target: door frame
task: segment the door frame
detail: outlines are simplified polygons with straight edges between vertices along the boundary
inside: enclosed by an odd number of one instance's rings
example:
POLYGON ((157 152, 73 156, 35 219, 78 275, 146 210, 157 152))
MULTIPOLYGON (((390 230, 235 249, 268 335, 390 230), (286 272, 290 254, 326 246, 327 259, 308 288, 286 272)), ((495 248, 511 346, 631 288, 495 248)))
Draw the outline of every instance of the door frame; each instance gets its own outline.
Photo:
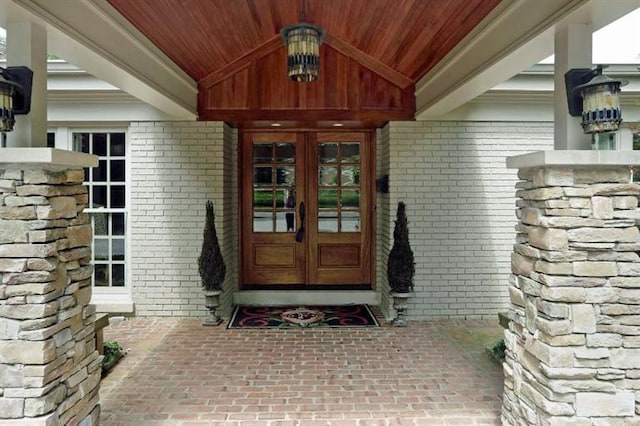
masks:
POLYGON ((298 128, 276 129, 253 128, 249 129, 240 129, 238 133, 238 180, 239 184, 238 205, 238 257, 239 261, 238 268, 238 291, 249 290, 376 290, 377 272, 376 254, 377 240, 377 213, 376 174, 376 131, 371 129, 322 129, 298 128), (246 135, 254 133, 269 134, 290 134, 295 133, 307 143, 310 134, 340 134, 357 133, 363 136, 363 143, 368 145, 368 157, 369 179, 360 183, 366 186, 369 196, 365 201, 369 207, 364 209, 366 216, 361 219, 368 221, 370 230, 362 247, 368 259, 368 267, 367 274, 371 285, 343 286, 317 285, 317 286, 306 284, 299 286, 246 285, 244 269, 244 240, 242 230, 244 226, 253 226, 245 211, 245 206, 250 210, 252 206, 246 206, 247 201, 244 193, 243 180, 243 171, 245 160, 245 151, 246 135))

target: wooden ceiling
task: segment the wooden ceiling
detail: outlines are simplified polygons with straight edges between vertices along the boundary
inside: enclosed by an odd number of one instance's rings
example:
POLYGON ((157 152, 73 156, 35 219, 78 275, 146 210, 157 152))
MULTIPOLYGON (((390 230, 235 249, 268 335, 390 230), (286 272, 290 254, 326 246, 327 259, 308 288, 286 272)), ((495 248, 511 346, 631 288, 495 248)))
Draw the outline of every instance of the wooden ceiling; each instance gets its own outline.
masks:
POLYGON ((108 0, 110 4, 199 84, 199 114, 201 119, 234 121, 273 120, 279 116, 292 120, 326 120, 386 121, 390 119, 413 119, 415 112, 414 86, 416 82, 430 70, 470 32, 501 0, 305 0, 306 20, 325 29, 326 37, 321 49, 322 61, 320 83, 289 83, 284 76, 286 51, 278 33, 282 27, 300 21, 302 0, 108 0), (288 104, 266 98, 264 86, 271 96, 277 96, 281 89, 290 91, 288 104), (368 96, 367 105, 360 98, 368 96))

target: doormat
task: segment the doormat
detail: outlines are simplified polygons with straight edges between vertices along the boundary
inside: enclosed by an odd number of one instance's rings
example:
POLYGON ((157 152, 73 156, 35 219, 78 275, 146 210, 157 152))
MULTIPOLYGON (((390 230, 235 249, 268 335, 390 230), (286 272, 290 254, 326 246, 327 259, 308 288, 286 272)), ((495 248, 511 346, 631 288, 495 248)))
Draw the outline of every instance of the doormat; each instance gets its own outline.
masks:
POLYGON ((324 306, 280 307, 236 306, 229 322, 228 328, 273 328, 277 329, 298 328, 312 328, 365 327, 380 327, 375 316, 367 305, 348 305, 344 306, 324 306))

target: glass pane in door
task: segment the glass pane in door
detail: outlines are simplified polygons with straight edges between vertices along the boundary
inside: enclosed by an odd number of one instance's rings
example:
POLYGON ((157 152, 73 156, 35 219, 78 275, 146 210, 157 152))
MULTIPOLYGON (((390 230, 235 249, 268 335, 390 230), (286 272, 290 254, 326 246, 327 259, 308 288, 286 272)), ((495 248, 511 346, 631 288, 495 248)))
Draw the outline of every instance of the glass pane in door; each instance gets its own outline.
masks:
POLYGON ((318 147, 318 186, 317 190, 318 198, 317 202, 318 208, 318 229, 320 233, 339 232, 360 232, 360 173, 361 169, 360 158, 360 142, 336 142, 334 143, 321 143, 318 147))
POLYGON ((278 232, 289 232, 295 228, 295 187, 296 183, 295 168, 296 157, 295 145, 291 143, 274 143, 255 143, 252 150, 253 172, 253 231, 269 233, 278 232))

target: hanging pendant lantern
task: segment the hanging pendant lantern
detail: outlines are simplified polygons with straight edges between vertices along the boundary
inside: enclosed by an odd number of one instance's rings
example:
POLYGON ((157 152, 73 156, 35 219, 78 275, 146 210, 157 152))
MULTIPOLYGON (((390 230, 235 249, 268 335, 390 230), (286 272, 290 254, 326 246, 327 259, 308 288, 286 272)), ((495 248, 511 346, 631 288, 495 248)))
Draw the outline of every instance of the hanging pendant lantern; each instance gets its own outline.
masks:
POLYGON ((302 3, 301 16, 301 22, 284 27, 281 31, 281 35, 287 47, 287 68, 288 78, 296 82, 311 82, 319 79, 320 62, 319 49, 323 40, 324 32, 321 28, 315 25, 305 22, 305 16, 304 3, 302 3))

